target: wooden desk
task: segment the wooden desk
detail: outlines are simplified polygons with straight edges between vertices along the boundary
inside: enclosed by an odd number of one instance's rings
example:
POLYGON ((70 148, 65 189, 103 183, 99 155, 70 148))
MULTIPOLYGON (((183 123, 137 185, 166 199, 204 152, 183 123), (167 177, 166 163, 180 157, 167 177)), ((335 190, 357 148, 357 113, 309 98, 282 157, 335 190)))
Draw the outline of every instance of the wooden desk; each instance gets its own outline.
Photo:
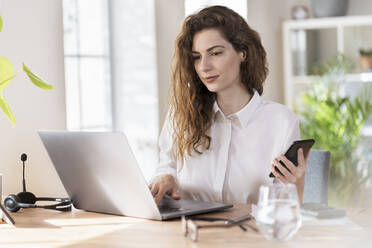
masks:
MULTIPOLYGON (((12 215, 16 222, 15 226, 0 224, 0 247, 8 247, 12 248, 21 247, 141 247, 231 247, 265 247, 269 248, 278 247, 284 247, 319 248, 323 247, 330 248, 350 247, 354 248, 367 247, 372 247, 372 209, 358 210, 348 210, 348 218, 363 229, 357 230, 345 226, 307 226, 305 223, 291 241, 284 242, 266 241, 263 236, 249 229, 245 233, 238 227, 225 228, 203 229, 199 231, 199 241, 195 243, 185 238, 181 232, 180 220, 164 221, 164 222, 86 212, 77 210, 65 213, 50 210, 34 209, 26 209, 12 215)), ((232 217, 248 213, 250 209, 247 205, 238 205, 228 212, 213 214, 221 216, 232 217)))

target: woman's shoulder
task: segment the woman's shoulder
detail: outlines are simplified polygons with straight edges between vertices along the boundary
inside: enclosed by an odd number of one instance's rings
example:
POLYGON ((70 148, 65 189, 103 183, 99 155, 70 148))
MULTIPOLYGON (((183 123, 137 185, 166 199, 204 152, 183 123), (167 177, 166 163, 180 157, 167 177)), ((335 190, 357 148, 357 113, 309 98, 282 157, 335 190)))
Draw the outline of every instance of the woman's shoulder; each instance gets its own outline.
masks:
POLYGON ((278 118, 283 120, 284 119, 291 121, 296 121, 299 119, 298 118, 294 112, 288 107, 282 104, 272 101, 264 99, 262 99, 260 107, 260 112, 266 116, 277 119, 278 118))

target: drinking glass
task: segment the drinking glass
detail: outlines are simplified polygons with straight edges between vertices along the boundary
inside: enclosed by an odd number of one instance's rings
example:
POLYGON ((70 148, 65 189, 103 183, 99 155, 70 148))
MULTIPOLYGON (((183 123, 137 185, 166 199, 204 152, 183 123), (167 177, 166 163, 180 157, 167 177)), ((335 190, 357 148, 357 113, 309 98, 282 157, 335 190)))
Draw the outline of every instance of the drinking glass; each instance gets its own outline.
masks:
POLYGON ((298 196, 296 186, 292 184, 275 183, 268 186, 260 186, 256 221, 261 232, 266 239, 271 240, 277 240, 282 241, 291 239, 301 226, 301 217, 298 196))

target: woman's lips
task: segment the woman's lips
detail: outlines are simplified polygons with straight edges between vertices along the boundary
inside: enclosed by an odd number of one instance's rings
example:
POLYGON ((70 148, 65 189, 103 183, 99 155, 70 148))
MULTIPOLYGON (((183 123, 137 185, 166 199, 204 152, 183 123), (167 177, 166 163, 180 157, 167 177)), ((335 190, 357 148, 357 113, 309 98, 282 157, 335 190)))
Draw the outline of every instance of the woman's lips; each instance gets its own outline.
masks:
POLYGON ((205 82, 210 83, 216 80, 219 76, 217 75, 215 76, 206 77, 204 78, 205 82))

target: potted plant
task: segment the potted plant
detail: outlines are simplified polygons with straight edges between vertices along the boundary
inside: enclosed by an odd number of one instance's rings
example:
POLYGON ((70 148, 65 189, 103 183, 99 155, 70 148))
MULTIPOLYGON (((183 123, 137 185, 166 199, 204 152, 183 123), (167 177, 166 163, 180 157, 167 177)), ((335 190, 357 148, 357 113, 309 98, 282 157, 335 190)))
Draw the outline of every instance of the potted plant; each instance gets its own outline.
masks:
POLYGON ((338 89, 344 79, 344 76, 351 67, 351 60, 344 56, 340 55, 317 67, 315 71, 320 72, 313 83, 310 91, 301 95, 301 104, 298 111, 300 115, 301 125, 300 123, 302 138, 314 138, 316 141, 314 148, 331 151, 331 156, 329 186, 329 202, 333 205, 364 205, 367 198, 362 194, 367 190, 367 186, 372 177, 372 165, 363 162, 363 148, 359 146, 360 136, 360 130, 370 114, 372 109, 372 89, 371 85, 365 85, 360 92, 354 99, 340 95, 338 89))
POLYGON ((372 72, 372 49, 361 49, 359 50, 360 58, 359 56, 360 63, 360 67, 362 72, 372 72))
MULTIPOLYGON (((17 76, 21 71, 15 72, 14 68, 11 62, 7 58, 0 56, 0 107, 3 112, 11 122, 14 126, 16 124, 16 120, 12 111, 3 93, 4 89, 6 89, 11 82, 13 78, 17 76)), ((24 62, 22 65, 22 69, 26 74, 31 82, 38 87, 44 90, 49 90, 53 89, 53 86, 49 84, 39 77, 32 72, 28 66, 27 67, 24 62)), ((3 27, 3 21, 0 15, 0 33, 3 27)))
POLYGON ((344 16, 346 13, 348 8, 348 4, 349 0, 311 0, 311 5, 313 16, 317 18, 327 17, 336 16, 344 16))

